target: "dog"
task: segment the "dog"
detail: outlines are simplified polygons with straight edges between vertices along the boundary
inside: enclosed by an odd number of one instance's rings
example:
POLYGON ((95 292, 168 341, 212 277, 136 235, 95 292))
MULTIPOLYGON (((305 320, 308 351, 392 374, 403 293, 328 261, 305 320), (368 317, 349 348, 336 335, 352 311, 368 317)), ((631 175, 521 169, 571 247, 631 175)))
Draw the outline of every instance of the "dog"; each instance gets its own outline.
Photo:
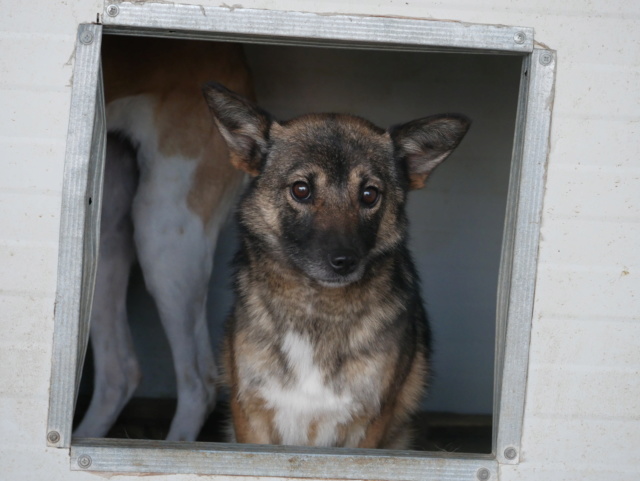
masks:
POLYGON ((90 334, 95 366, 95 388, 88 410, 74 433, 76 437, 104 437, 138 385, 141 374, 134 350, 125 305, 129 272, 136 258, 141 267, 146 286, 154 300, 171 348, 177 383, 177 408, 167 436, 169 440, 195 440, 203 424, 216 402, 217 369, 209 337, 206 316, 207 291, 218 232, 243 183, 243 174, 231 165, 225 142, 212 123, 201 89, 206 81, 214 78, 251 97, 253 93, 250 76, 241 47, 236 44, 144 38, 104 36, 102 53, 108 133, 97 276, 92 309, 90 334))
POLYGON ((420 404, 429 373, 430 331, 422 300, 418 276, 406 244, 407 231, 406 198, 409 190, 423 187, 428 176, 457 147, 471 124, 467 118, 458 114, 430 116, 384 130, 359 117, 340 114, 309 114, 281 123, 246 98, 212 82, 203 89, 215 123, 226 141, 234 164, 253 177, 237 209, 240 245, 235 261, 235 303, 226 325, 223 354, 225 379, 229 386, 233 429, 236 442, 333 447, 407 449, 411 438, 410 420, 420 404))

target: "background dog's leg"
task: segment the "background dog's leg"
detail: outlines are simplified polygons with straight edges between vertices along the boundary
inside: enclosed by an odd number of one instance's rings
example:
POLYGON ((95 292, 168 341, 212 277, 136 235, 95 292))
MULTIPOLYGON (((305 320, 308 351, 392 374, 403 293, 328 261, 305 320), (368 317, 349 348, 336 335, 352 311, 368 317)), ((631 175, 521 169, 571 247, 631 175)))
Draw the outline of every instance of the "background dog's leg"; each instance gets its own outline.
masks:
POLYGON ((130 270, 135 258, 131 217, 131 205, 136 185, 137 170, 135 166, 135 153, 129 143, 110 134, 107 141, 107 153, 104 178, 104 188, 99 258, 91 321, 91 338, 95 368, 94 393, 88 410, 74 434, 79 437, 104 437, 140 382, 140 371, 133 347, 126 311, 126 294, 130 270))
POLYGON ((167 439, 172 440, 195 440, 203 423, 215 404, 217 373, 206 321, 206 304, 208 284, 212 268, 214 247, 220 222, 205 225, 202 219, 189 209, 187 200, 193 174, 188 160, 156 156, 153 162, 142 161, 139 165, 152 167, 142 169, 140 185, 133 206, 136 245, 147 288, 154 299, 171 348, 177 383, 178 405, 167 439))
POLYGON ((176 375, 178 404, 167 438, 169 440, 181 440, 194 441, 207 417, 215 406, 217 370, 210 343, 206 319, 206 288, 197 292, 193 297, 185 296, 185 304, 168 306, 166 302, 157 301, 164 327, 170 342, 176 375), (191 300, 191 306, 186 304, 191 300))

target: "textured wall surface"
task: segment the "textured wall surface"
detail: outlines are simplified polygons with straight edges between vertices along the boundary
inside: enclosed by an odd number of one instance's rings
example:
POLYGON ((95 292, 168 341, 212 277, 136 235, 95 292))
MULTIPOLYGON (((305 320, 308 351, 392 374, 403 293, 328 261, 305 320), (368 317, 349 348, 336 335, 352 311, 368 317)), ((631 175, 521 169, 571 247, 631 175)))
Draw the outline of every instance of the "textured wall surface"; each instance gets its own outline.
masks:
MULTIPOLYGON (((523 1, 491 0, 487 2, 360 0, 346 2, 298 0, 247 0, 241 7, 306 11, 404 16, 535 27, 537 40, 558 51, 555 103, 542 225, 521 463, 501 468, 501 480, 636 480, 640 471, 640 251, 640 168, 636 161, 640 146, 640 3, 632 1, 523 1)), ((0 19, 0 306, 0 462, 3 478, 33 480, 97 479, 98 475, 69 471, 68 451, 46 448, 46 429, 63 161, 72 77, 74 44, 77 23, 94 21, 103 6, 96 0, 65 2, 34 1, 27 4, 3 0, 0 19)), ((200 479, 196 476, 154 477, 150 479, 200 479)))

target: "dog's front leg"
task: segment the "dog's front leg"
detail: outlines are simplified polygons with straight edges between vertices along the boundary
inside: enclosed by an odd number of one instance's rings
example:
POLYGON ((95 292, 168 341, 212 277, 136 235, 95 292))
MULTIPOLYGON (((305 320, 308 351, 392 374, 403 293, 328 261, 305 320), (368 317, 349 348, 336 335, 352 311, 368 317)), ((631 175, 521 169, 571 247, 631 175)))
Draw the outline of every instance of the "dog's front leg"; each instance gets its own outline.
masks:
POLYGON ((375 416, 365 431, 365 435, 357 447, 363 448, 409 449, 411 444, 411 430, 408 424, 411 418, 411 414, 418 410, 421 400, 424 382, 427 376, 428 367, 424 352, 419 351, 412 360, 411 366, 406 378, 394 396, 389 398, 379 414, 375 416))
POLYGON ((383 442, 388 436, 393 416, 392 415, 392 408, 387 408, 376 418, 369 424, 365 431, 365 435, 360 441, 357 446, 358 448, 371 449, 381 448, 387 446, 382 446, 383 442))
POLYGON ((241 405, 234 395, 230 403, 235 437, 235 441, 239 443, 262 444, 280 444, 279 438, 275 435, 273 423, 273 415, 269 410, 265 410, 260 406, 241 405))
POLYGON ((260 444, 279 444, 279 439, 276 435, 274 424, 274 412, 267 407, 265 401, 245 385, 244 389, 240 386, 235 354, 236 347, 232 341, 227 338, 224 345, 223 358, 225 381, 230 387, 230 408, 232 416, 232 430, 229 442, 260 444))

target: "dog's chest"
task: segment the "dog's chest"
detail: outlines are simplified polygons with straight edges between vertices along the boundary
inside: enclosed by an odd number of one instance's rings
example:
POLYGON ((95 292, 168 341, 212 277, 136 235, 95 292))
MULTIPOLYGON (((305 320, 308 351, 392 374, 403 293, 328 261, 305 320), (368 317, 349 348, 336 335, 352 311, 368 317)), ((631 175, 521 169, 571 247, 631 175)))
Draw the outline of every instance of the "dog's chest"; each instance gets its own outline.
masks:
POLYGON ((283 444, 299 445, 331 446, 340 441, 355 446, 364 434, 363 430, 349 428, 347 423, 363 409, 351 387, 338 391, 326 379, 322 369, 315 360, 314 349, 308 338, 298 333, 288 332, 283 338, 282 349, 290 374, 286 382, 276 376, 268 377, 261 390, 261 396, 265 399, 267 406, 274 412, 273 423, 283 444))

